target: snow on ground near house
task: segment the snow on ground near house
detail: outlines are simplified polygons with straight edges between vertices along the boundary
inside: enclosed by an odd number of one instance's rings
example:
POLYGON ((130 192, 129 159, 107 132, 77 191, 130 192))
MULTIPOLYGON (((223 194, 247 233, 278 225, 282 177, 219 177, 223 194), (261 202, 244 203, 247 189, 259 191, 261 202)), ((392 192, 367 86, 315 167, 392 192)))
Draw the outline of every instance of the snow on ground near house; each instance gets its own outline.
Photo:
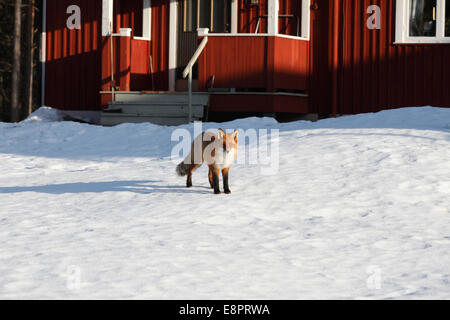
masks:
MULTIPOLYGON (((143 124, 127 124, 109 128, 69 122, 53 122, 58 116, 49 109, 20 124, 0 123, 0 298, 69 298, 229 299, 408 298, 421 299, 450 297, 450 109, 428 108, 407 108, 397 110, 325 120, 316 123, 302 122, 279 124, 268 118, 251 118, 220 124, 225 129, 240 128, 279 129, 279 172, 274 175, 262 175, 258 165, 237 164, 231 168, 230 187, 234 194, 215 196, 208 187, 206 166, 194 174, 194 189, 184 189, 185 179, 175 176, 175 165, 170 158, 172 148, 178 143, 170 141, 174 128, 143 124)), ((217 128, 218 124, 205 124, 204 128, 217 128)))

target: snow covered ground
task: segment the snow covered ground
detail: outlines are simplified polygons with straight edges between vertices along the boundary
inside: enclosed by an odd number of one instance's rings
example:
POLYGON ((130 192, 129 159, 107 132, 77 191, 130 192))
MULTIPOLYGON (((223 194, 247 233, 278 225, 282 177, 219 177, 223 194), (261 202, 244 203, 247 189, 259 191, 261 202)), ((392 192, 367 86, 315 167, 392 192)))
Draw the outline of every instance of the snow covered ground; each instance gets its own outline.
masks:
MULTIPOLYGON (((143 124, 128 124, 110 128, 58 121, 59 115, 45 108, 21 124, 0 124, 0 298, 42 298, 249 299, 309 299, 336 298, 379 299, 402 298, 410 299, 450 299, 450 109, 428 108, 407 108, 392 111, 324 120, 316 123, 302 122, 279 124, 268 118, 239 120, 219 125, 225 129, 279 129, 279 138, 269 135, 279 146, 279 170, 274 175, 262 175, 259 165, 238 164, 232 167, 230 179, 231 195, 214 195, 208 187, 207 168, 203 166, 194 176, 194 189, 184 189, 185 180, 176 176, 171 154, 176 142, 170 141, 174 129, 193 129, 192 125, 174 128, 143 124)), ((248 149, 253 152, 258 145, 249 142, 248 149)), ((205 124, 204 128, 217 128, 218 124, 205 124)))

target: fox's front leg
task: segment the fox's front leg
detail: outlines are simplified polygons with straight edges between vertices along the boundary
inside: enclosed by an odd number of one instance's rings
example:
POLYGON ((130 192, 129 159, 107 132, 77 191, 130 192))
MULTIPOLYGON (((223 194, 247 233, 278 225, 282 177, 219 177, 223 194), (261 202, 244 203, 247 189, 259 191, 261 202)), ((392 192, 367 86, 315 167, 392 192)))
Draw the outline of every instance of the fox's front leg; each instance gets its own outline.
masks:
POLYGON ((220 169, 214 168, 213 169, 213 181, 214 193, 216 194, 220 194, 221 192, 219 187, 219 183, 220 169))
POLYGON ((222 174, 224 187, 224 192, 227 194, 231 194, 231 192, 229 188, 228 180, 229 174, 229 168, 226 168, 222 170, 222 174))

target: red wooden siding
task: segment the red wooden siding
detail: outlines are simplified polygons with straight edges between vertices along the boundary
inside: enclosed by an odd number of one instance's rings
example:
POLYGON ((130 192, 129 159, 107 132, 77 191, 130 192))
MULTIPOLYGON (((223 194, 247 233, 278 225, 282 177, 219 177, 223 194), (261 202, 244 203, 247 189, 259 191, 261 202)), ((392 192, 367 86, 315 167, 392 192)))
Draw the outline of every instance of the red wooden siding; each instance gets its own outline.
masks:
POLYGON ((226 36, 224 37, 209 37, 207 45, 199 59, 199 84, 200 88, 205 88, 208 80, 211 76, 215 75, 215 81, 214 86, 220 88, 266 88, 267 79, 266 59, 267 45, 267 37, 241 36, 232 37, 226 36))
POLYGON ((155 86, 155 90, 168 90, 169 66, 168 60, 169 56, 169 8, 170 0, 151 0, 152 14, 152 44, 151 51, 153 63, 153 77, 155 86))
MULTIPOLYGON (((113 85, 116 87, 120 86, 120 80, 126 78, 123 74, 120 73, 120 67, 121 63, 120 58, 120 37, 102 37, 102 41, 101 46, 102 46, 101 59, 101 91, 111 91, 113 85), (114 71, 114 84, 111 83, 111 38, 113 42, 114 71)), ((112 100, 111 96, 107 96, 103 95, 101 98, 101 105, 102 107, 106 106, 107 102, 112 100)))
POLYGON ((211 77, 214 76, 214 87, 221 88, 264 89, 268 91, 287 90, 306 91, 308 87, 309 71, 309 45, 308 41, 290 39, 278 37, 234 36, 209 37, 207 46, 199 59, 199 87, 205 89, 211 77))
POLYGON ((46 64, 45 99, 45 104, 56 108, 70 110, 93 110, 98 109, 100 100, 98 93, 100 87, 101 71, 98 65, 100 58, 101 24, 101 1, 83 0, 47 0, 47 13, 46 64), (81 9, 81 30, 69 30, 66 25, 69 16, 66 11, 69 5, 78 5, 81 9))
POLYGON ((450 92, 449 88, 450 80, 450 44, 395 45, 395 19, 396 9, 394 0, 337 0, 341 6, 339 21, 339 36, 337 93, 338 91, 337 114, 351 114, 365 112, 372 112, 397 107, 430 105, 450 107, 450 92), (381 9, 381 30, 371 30, 366 27, 366 21, 369 16, 366 12, 368 5, 379 5, 381 9))
POLYGON ((270 37, 268 39, 270 48, 270 43, 273 42, 273 50, 268 51, 268 58, 271 59, 270 52, 272 51, 274 62, 273 72, 274 78, 273 90, 283 90, 306 91, 308 90, 309 82, 309 51, 310 47, 308 41, 290 39, 279 37, 270 37))
POLYGON ((282 112, 297 113, 309 113, 308 103, 308 99, 304 97, 284 95, 271 95, 257 94, 247 95, 238 93, 231 95, 217 94, 211 95, 210 102, 210 111, 215 112, 243 112, 266 113, 282 112))
POLYGON ((150 61, 151 44, 150 41, 142 40, 131 39, 131 64, 130 68, 131 72, 131 79, 130 88, 132 91, 151 90, 152 88, 150 61))

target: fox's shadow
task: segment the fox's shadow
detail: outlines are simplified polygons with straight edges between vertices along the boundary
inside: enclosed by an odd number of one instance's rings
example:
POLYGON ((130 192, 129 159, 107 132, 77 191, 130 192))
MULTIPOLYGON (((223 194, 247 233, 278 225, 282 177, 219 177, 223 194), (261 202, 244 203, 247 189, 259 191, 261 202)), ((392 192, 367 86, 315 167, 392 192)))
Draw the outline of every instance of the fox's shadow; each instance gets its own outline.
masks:
POLYGON ((132 192, 142 194, 164 193, 201 194, 208 194, 213 193, 207 187, 201 186, 195 186, 189 189, 182 184, 176 186, 166 185, 162 185, 160 181, 155 181, 143 180, 139 181, 133 180, 127 181, 118 181, 96 182, 83 182, 59 184, 54 184, 35 186, 24 186, 0 187, 0 194, 9 194, 29 192, 43 193, 59 195, 60 194, 96 193, 115 192, 132 192))

